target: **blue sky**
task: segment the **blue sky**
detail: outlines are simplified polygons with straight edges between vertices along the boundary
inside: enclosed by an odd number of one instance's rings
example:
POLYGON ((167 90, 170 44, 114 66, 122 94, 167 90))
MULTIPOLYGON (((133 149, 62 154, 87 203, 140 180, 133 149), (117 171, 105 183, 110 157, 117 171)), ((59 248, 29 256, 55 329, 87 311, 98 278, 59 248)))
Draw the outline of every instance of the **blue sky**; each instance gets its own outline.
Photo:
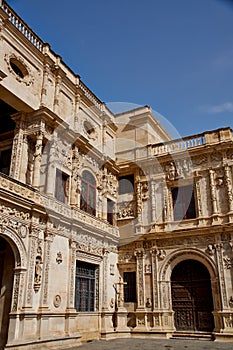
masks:
POLYGON ((173 125, 181 136, 191 135, 205 131, 227 126, 233 127, 233 1, 225 0, 81 0, 42 0, 38 1, 24 0, 8 0, 9 4, 44 41, 49 43, 51 47, 75 73, 80 75, 82 79, 95 94, 104 102, 122 102, 140 105, 149 105, 173 125))

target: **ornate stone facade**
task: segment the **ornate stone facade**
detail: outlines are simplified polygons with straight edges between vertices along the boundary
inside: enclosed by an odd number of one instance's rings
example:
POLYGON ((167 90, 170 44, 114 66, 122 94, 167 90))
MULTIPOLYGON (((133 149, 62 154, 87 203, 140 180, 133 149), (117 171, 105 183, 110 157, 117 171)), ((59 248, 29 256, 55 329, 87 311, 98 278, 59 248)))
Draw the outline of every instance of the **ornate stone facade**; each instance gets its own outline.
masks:
POLYGON ((20 18, 5 2, 0 0, 0 50, 5 54, 0 57, 0 117, 3 127, 0 132, 0 276, 1 290, 7 293, 0 298, 0 347, 13 349, 70 346, 80 344, 81 340, 145 334, 168 337, 182 333, 204 333, 216 339, 233 339, 233 295, 232 290, 233 248, 233 144, 232 129, 224 128, 174 141, 155 119, 150 108, 145 107, 115 115, 93 93, 63 62, 20 18), (200 291, 209 295, 210 303, 204 306, 200 291))

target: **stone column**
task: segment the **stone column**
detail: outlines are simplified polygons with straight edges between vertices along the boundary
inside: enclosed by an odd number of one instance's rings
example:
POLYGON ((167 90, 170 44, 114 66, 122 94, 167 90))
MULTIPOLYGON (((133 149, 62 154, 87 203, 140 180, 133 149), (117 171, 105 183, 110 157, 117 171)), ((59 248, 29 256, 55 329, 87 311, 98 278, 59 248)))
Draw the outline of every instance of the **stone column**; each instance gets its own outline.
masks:
POLYGON ((198 212, 198 217, 202 217, 202 205, 201 194, 201 190, 200 186, 201 176, 198 174, 197 173, 194 179, 194 181, 196 189, 197 204, 198 204, 197 208, 198 212))
POLYGON ((78 92, 75 97, 74 112, 74 127, 75 131, 79 131, 80 129, 80 125, 78 123, 79 120, 78 116, 80 108, 81 98, 80 94, 78 92))
POLYGON ((150 250, 151 255, 152 267, 152 286, 153 300, 152 298, 153 311, 158 310, 159 306, 159 302, 158 283, 158 263, 157 252, 157 248, 152 248, 151 252, 150 250))
POLYGON ((137 295, 137 308, 135 313, 136 315, 136 326, 135 330, 144 331, 148 330, 147 329, 147 314, 145 304, 145 267, 144 258, 145 252, 143 248, 139 248, 135 250, 136 262, 136 273, 137 295))
POLYGON ((233 198, 232 181, 232 174, 230 166, 226 165, 225 168, 225 179, 226 183, 227 191, 229 206, 229 212, 233 212, 233 198))
POLYGON ((75 334, 76 338, 79 334, 79 333, 77 329, 76 322, 77 313, 75 309, 75 288, 76 266, 76 243, 71 239, 70 238, 69 245, 69 264, 68 268, 69 274, 69 282, 67 288, 67 306, 66 310, 65 327, 65 332, 67 336, 74 336, 75 334))
POLYGON ((24 115, 23 115, 19 113, 14 118, 15 123, 16 121, 16 127, 15 127, 13 143, 12 148, 11 162, 10 171, 10 176, 17 180, 21 179, 20 178, 20 176, 21 162, 23 161, 22 157, 24 142, 24 129, 23 131, 24 125, 24 115))
POLYGON ((142 185, 139 179, 138 180, 136 183, 136 207, 138 222, 138 224, 141 224, 142 222, 142 189, 142 185))
POLYGON ((108 292, 109 288, 108 279, 109 274, 108 271, 108 257, 109 253, 108 249, 104 248, 103 251, 103 259, 102 284, 103 288, 102 289, 102 301, 101 322, 101 334, 105 336, 106 338, 108 333, 113 331, 113 313, 115 310, 111 311, 109 310, 108 299, 108 292))
POLYGON ((42 132, 38 132, 37 135, 35 148, 34 159, 33 179, 33 186, 35 187, 39 187, 40 183, 40 168, 42 156, 42 148, 43 138, 43 134, 42 132))
MULTIPOLYGON (((58 75, 56 76, 55 85, 54 102, 54 104, 53 109, 54 113, 58 114, 59 112, 59 107, 60 91, 61 81, 62 81, 61 77, 58 72, 58 75)), ((57 69, 59 69, 58 67, 57 69)))
POLYGON ((156 184, 155 180, 151 180, 151 217, 152 223, 155 223, 156 221, 156 184))
POLYGON ((223 254, 223 247, 222 243, 219 243, 214 245, 216 253, 216 260, 219 277, 220 291, 220 296, 222 304, 222 309, 223 311, 227 309, 228 309, 228 300, 226 286, 225 280, 226 280, 224 271, 223 254))
POLYGON ((34 281, 35 270, 36 250, 37 246, 37 242, 39 235, 39 231, 36 227, 32 227, 31 230, 29 237, 29 250, 28 254, 29 258, 27 276, 27 280, 25 286, 27 286, 25 295, 26 299, 24 305, 24 309, 31 309, 33 300, 32 300, 34 281))
POLYGON ((54 236, 48 232, 46 232, 44 244, 43 269, 42 278, 41 288, 40 309, 48 309, 48 281, 49 277, 50 263, 51 247, 54 236))
POLYGON ((12 342, 20 337, 20 331, 22 323, 22 321, 18 312, 20 310, 23 308, 23 302, 22 297, 23 291, 25 288, 26 283, 25 278, 27 270, 25 267, 16 267, 14 270, 14 281, 12 295, 11 313, 9 319, 9 323, 8 342, 12 342))
POLYGON ((22 154, 21 165, 20 169, 19 180, 23 182, 24 183, 26 183, 26 178, 28 166, 28 142, 27 135, 24 135, 23 137, 22 150, 22 154))
MULTIPOLYGON (((49 69, 50 71, 49 64, 47 62, 47 54, 45 60, 44 64, 43 77, 43 78, 41 94, 41 99, 40 106, 42 107, 46 106, 47 102, 47 95, 48 83, 49 69)), ((45 48, 46 50, 46 47, 45 48)))
POLYGON ((71 240, 70 239, 69 246, 69 282, 67 296, 67 309, 70 310, 74 310, 75 308, 75 283, 76 263, 76 243, 71 240))
POLYGON ((144 310, 145 308, 145 285, 144 266, 144 249, 142 248, 140 249, 135 250, 136 262, 136 271, 137 291, 137 310, 144 310))
POLYGON ((214 176, 215 174, 214 170, 210 169, 209 170, 210 186, 210 190, 212 206, 212 213, 213 215, 217 215, 218 213, 217 199, 216 192, 215 180, 214 176))
POLYGON ((103 280, 102 284, 103 288, 102 303, 102 309, 104 310, 108 310, 108 274, 108 257, 109 251, 105 248, 103 248, 103 271, 102 280, 103 280))
POLYGON ((162 180, 161 184, 162 188, 163 207, 163 217, 165 222, 171 220, 172 220, 169 206, 168 193, 168 189, 166 183, 166 181, 162 180))

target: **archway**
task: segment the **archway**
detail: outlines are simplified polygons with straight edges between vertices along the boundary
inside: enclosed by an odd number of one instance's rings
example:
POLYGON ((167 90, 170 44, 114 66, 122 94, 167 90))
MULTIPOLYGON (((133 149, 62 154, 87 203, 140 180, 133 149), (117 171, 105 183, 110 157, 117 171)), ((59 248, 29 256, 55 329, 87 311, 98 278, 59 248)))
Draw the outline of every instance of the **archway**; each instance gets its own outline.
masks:
POLYGON ((172 302, 172 306, 174 313, 174 323, 177 331, 200 332, 212 332, 214 328, 214 321, 212 313, 213 309, 213 300, 212 295, 210 275, 206 267, 201 262, 189 259, 191 260, 185 260, 177 264, 172 271, 171 280, 172 302))
POLYGON ((0 350, 4 349, 5 344, 6 345, 7 341, 9 322, 9 315, 11 307, 12 292, 14 272, 15 261, 13 252, 10 245, 4 238, 0 237, 0 350))

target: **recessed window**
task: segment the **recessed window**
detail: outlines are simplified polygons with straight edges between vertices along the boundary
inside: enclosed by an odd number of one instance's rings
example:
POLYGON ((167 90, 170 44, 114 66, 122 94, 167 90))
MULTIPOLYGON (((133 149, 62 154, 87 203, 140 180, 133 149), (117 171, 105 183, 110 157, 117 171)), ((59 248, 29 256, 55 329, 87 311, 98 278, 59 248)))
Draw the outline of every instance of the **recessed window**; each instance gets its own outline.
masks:
POLYGON ((15 74, 19 77, 23 79, 27 74, 28 76, 28 72, 24 65, 19 61, 15 58, 11 58, 10 61, 10 65, 15 74))
POLYGON ((133 193, 134 191, 134 175, 132 174, 130 175, 129 175, 122 177, 119 178, 119 194, 133 193))
POLYGON ((196 218, 195 200, 194 197, 193 187, 194 186, 190 185, 188 186, 178 187, 172 188, 173 212, 174 210, 174 220, 177 221, 185 219, 189 219, 196 218))
POLYGON ((4 150, 0 151, 0 172, 5 174, 8 175, 9 175, 10 169, 11 160, 11 156, 12 150, 10 149, 6 149, 8 150, 4 150))
POLYGON ((93 126, 90 122, 86 121, 84 123, 84 128, 85 132, 90 136, 88 137, 92 137, 92 139, 95 135, 95 130, 93 126))
POLYGON ((55 194, 55 198, 64 203, 67 203, 68 201, 69 183, 69 176, 58 169, 56 171, 56 177, 55 194))
POLYGON ((123 279, 126 284, 124 286, 124 302, 136 302, 136 272, 124 272, 123 275, 123 279))
POLYGON ((82 175, 81 190, 80 208, 84 211, 90 213, 88 214, 96 215, 96 182, 94 176, 88 171, 84 171, 82 175))
POLYGON ((112 200, 108 199, 107 200, 107 220, 112 226, 114 222, 114 202, 112 200))

